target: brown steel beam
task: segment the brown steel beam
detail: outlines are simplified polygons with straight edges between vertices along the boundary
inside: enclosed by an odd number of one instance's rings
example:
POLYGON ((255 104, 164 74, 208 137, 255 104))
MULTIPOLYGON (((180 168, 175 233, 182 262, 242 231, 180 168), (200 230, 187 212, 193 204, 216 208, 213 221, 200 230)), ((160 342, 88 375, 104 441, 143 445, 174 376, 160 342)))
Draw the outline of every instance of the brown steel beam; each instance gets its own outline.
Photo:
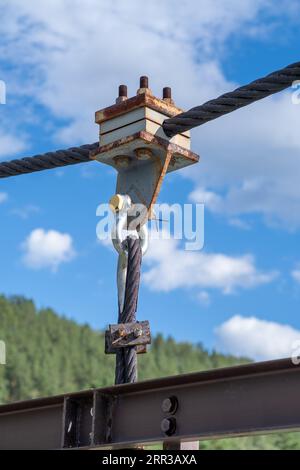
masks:
POLYGON ((119 447, 165 441, 171 446, 171 442, 186 441, 285 430, 300 429, 300 410, 299 401, 300 379, 300 367, 293 365, 290 359, 245 365, 142 382, 134 384, 127 384, 76 393, 9 404, 0 406, 0 449, 52 449, 64 447, 75 448, 97 447, 102 448, 119 447))

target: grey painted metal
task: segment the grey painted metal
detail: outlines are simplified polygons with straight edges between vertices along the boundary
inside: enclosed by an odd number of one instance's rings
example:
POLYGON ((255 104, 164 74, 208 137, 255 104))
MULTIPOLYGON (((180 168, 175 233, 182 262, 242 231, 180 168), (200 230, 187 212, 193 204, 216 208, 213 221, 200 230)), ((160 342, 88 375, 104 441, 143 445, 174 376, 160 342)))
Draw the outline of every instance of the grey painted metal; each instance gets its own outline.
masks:
POLYGON ((131 384, 126 384, 61 396, 4 405, 0 407, 0 449, 39 448, 50 449, 64 447, 77 448, 96 447, 103 448, 118 447, 164 441, 173 442, 241 435, 274 431, 300 429, 299 389, 300 385, 300 367, 292 364, 291 360, 286 359, 177 376, 131 384), (170 437, 162 431, 162 421, 169 418, 176 422, 175 431, 170 437), (178 405, 168 416, 165 400, 169 397, 176 397, 178 405))

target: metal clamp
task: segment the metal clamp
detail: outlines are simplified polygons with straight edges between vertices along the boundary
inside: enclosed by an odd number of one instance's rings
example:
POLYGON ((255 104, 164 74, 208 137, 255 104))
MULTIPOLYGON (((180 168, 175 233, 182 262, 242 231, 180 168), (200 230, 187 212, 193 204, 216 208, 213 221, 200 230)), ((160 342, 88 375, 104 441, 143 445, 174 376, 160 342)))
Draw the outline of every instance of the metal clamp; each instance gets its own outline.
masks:
POLYGON ((144 321, 140 322, 136 322, 123 324, 109 325, 109 329, 105 333, 105 354, 112 354, 116 353, 117 349, 128 347, 135 347, 138 354, 147 352, 146 345, 151 343, 150 325, 148 321, 144 321))

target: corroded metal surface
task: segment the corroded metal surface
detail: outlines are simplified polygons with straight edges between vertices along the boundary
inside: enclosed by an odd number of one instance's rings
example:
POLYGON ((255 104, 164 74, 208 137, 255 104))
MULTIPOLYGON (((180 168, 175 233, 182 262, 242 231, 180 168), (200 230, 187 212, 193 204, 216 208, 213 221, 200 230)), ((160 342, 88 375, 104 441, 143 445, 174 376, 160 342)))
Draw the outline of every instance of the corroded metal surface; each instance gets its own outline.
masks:
POLYGON ((118 116, 129 112, 137 108, 144 106, 148 107, 157 111, 169 117, 177 116, 176 115, 184 111, 167 101, 157 98, 151 94, 147 93, 142 93, 121 102, 108 107, 104 108, 100 110, 95 113, 95 122, 98 124, 104 123, 103 122, 118 116))
POLYGON ((133 135, 122 138, 117 141, 101 147, 91 154, 91 158, 114 167, 118 172, 116 193, 121 194, 127 194, 131 197, 133 204, 143 204, 147 209, 149 214, 151 214, 153 205, 156 201, 160 190, 163 179, 167 173, 178 170, 186 166, 194 164, 199 161, 199 156, 192 152, 168 141, 144 131, 142 131, 133 135), (140 155, 142 151, 147 158, 141 159, 140 155))
POLYGON ((96 112, 95 120, 100 126, 100 148, 92 154, 92 158, 113 167, 118 171, 118 175, 116 193, 121 194, 126 194, 131 197, 133 204, 141 204, 147 209, 142 212, 146 214, 142 221, 142 225, 151 216, 153 206, 157 199, 163 179, 168 172, 175 171, 197 162, 200 158, 190 150, 190 136, 188 132, 174 137, 170 139, 163 131, 162 124, 167 117, 175 116, 182 111, 174 105, 170 87, 163 88, 163 99, 156 98, 148 87, 148 77, 142 76, 140 80, 140 87, 137 91, 137 96, 127 99, 127 88, 124 84, 119 87, 119 95, 114 105, 96 112))
MULTIPOLYGON (((116 350, 121 348, 128 347, 143 346, 151 343, 150 325, 148 321, 142 321, 138 322, 135 322, 123 324, 109 325, 109 327, 105 334, 105 354, 112 354, 116 353, 116 350)), ((138 350, 144 352, 145 347, 138 350)))

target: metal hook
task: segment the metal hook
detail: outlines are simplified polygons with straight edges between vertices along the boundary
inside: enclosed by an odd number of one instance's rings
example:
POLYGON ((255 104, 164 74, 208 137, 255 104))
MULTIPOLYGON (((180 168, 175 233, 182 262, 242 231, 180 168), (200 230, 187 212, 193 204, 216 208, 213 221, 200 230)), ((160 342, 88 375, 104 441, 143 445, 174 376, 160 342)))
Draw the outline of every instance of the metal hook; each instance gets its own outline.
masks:
POLYGON ((115 223, 113 227, 111 236, 113 245, 119 255, 118 259, 117 276, 118 300, 119 312, 122 312, 124 307, 125 293, 127 270, 127 251, 124 242, 128 235, 135 237, 140 239, 142 254, 144 256, 148 249, 149 243, 149 236, 147 224, 142 225, 139 231, 137 230, 127 230, 128 220, 128 212, 132 205, 131 199, 128 195, 122 196, 118 196, 118 203, 119 205, 118 210, 115 210, 115 223), (126 234, 124 237, 124 231, 126 234))

